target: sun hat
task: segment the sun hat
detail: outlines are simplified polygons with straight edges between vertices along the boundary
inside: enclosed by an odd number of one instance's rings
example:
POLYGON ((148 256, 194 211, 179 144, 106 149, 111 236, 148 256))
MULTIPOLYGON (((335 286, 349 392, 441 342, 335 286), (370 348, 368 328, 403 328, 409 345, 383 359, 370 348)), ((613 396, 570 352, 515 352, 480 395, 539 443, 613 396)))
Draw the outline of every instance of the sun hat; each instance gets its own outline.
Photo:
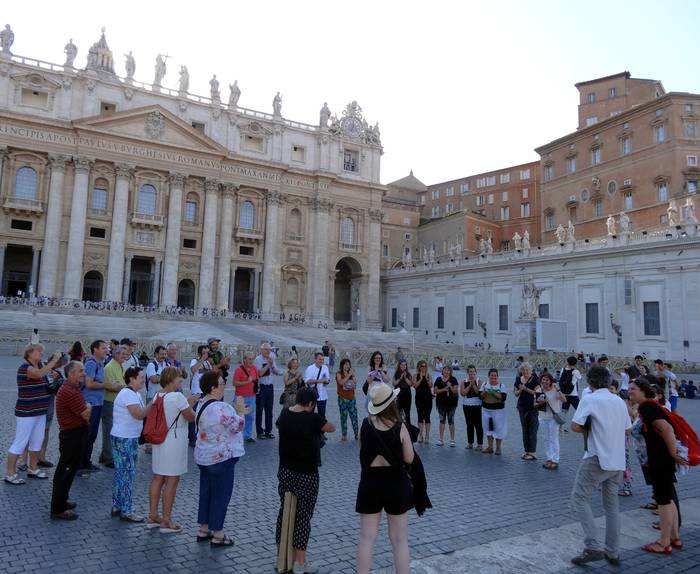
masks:
POLYGON ((377 383, 372 386, 369 391, 369 403, 367 409, 370 414, 374 415, 378 414, 388 407, 394 399, 395 400, 400 391, 400 388, 392 389, 387 383, 377 383))

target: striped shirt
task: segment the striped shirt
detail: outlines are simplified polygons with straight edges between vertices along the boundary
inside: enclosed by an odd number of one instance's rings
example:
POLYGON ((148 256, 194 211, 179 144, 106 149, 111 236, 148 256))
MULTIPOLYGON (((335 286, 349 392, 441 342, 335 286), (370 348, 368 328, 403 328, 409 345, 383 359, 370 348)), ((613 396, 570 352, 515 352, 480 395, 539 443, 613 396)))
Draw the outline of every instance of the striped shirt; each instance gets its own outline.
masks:
POLYGON ((20 417, 29 417, 45 415, 49 406, 50 396, 47 389, 47 378, 31 379, 28 376, 28 368, 32 366, 28 363, 24 363, 18 368, 17 375, 18 396, 15 408, 15 416, 20 417))

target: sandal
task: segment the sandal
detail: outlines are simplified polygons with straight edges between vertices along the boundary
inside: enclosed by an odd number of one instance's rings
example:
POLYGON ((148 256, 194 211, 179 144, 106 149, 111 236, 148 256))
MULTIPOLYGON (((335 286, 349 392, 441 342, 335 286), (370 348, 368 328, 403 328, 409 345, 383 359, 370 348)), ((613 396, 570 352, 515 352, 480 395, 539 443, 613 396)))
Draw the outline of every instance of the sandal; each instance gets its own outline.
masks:
POLYGON ((658 541, 654 541, 641 547, 645 551, 650 553, 663 554, 672 554, 672 545, 664 546, 658 541))
POLYGON ((436 446, 443 446, 444 443, 443 440, 439 440, 436 442, 436 446))
POLYGON ((155 517, 151 515, 149 515, 147 519, 145 524, 146 528, 150 530, 152 529, 159 528, 162 521, 161 517, 157 515, 155 517))
POLYGON ((659 507, 658 506, 656 503, 650 502, 640 506, 642 509, 655 510, 659 507))
POLYGON ((27 473, 27 478, 40 479, 48 479, 48 475, 42 470, 38 470, 34 471, 28 468, 27 473))
POLYGON ((451 447, 455 447, 456 445, 455 441, 453 440, 451 440, 449 446, 451 447))
POLYGON ((533 456, 529 454, 526 454, 521 457, 523 461, 529 461, 536 460, 536 457, 533 456))
POLYGON ((502 452, 500 450, 496 450, 494 453, 496 455, 500 455, 498 456, 502 455, 502 452))
POLYGON ((484 454, 493 454, 494 450, 491 448, 486 448, 481 451, 484 454))
POLYGON ((178 523, 170 522, 168 526, 163 526, 161 525, 159 529, 160 533, 166 534, 173 533, 177 533, 182 532, 182 526, 178 523))
POLYGON ((9 484, 16 485, 22 485, 26 483, 25 479, 20 478, 18 474, 16 473, 12 475, 7 475, 4 477, 4 481, 9 484))
POLYGON ((28 466, 26 463, 22 463, 17 465, 17 470, 22 472, 26 472, 28 468, 28 466))
POLYGON ((199 530, 196 537, 196 541, 199 542, 205 542, 210 540, 213 539, 213 535, 212 531, 206 530, 208 531, 199 530))
POLYGON ((683 544, 681 540, 682 539, 672 539, 671 542, 671 546, 675 549, 681 549, 683 548, 683 544))
POLYGON ((78 519, 78 515, 75 511, 68 509, 63 512, 54 514, 53 512, 50 517, 55 520, 65 520, 70 521, 78 519))
POLYGON ((213 547, 216 546, 220 547, 225 546, 230 546, 234 545, 234 541, 226 535, 224 535, 223 538, 212 537, 209 544, 213 547))
POLYGON ((652 528, 656 530, 660 530, 661 529, 660 525, 660 521, 656 521, 652 523, 652 528))
POLYGON ((618 496, 625 497, 632 496, 632 492, 628 490, 622 490, 618 492, 618 496))

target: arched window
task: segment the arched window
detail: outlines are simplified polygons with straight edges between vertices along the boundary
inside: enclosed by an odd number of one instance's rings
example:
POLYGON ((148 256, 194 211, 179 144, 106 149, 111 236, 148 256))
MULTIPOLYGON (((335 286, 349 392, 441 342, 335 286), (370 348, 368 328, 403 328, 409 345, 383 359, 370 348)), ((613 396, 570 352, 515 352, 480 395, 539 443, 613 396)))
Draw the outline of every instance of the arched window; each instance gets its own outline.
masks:
POLYGON ((243 229, 254 229, 254 206, 252 202, 248 201, 244 201, 240 206, 239 221, 239 227, 243 229))
POLYGON ((25 199, 36 199, 37 185, 37 173, 33 168, 24 166, 18 169, 16 173, 15 186, 15 197, 25 199))
POLYGON ((195 287, 193 282, 188 279, 182 279, 178 285, 178 289, 177 306, 183 308, 194 308, 195 304, 195 287))
POLYGON ((300 239, 302 235, 301 230, 301 212, 297 208, 293 208, 289 214, 288 223, 288 233, 292 239, 300 239))
POLYGON ((139 190, 137 211, 139 214, 152 215, 156 215, 156 206, 157 190, 152 184, 143 184, 139 190))
POLYGON ((341 222, 341 241, 344 245, 349 246, 353 246, 355 243, 355 224, 352 218, 348 217, 344 217, 341 222))
POLYGON ((92 194, 91 208, 95 210, 107 210, 108 198, 108 183, 106 179, 100 178, 95 181, 92 194))
POLYGON ((198 198, 196 194, 189 194, 186 199, 184 215, 184 219, 186 222, 195 224, 198 220, 198 198))
POLYGON ((294 277, 290 277, 287 281, 286 285, 287 299, 287 304, 292 305, 298 305, 299 299, 299 283, 298 279, 294 277))

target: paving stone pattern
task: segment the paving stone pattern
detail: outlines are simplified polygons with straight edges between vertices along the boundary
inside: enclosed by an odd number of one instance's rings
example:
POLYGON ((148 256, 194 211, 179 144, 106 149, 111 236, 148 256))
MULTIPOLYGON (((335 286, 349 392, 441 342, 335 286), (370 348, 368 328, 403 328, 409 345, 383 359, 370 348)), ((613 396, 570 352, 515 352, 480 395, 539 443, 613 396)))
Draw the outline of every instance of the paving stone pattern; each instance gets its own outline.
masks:
MULTIPOLYGON (((180 482, 173 516, 184 525, 184 534, 168 535, 108 518, 111 501, 111 470, 105 469, 86 478, 76 478, 70 497, 78 503, 79 521, 64 523, 49 520, 50 481, 30 481, 20 488, 0 483, 0 574, 21 573, 137 572, 154 574, 192 571, 246 574, 273 573, 275 550, 274 527, 279 505, 277 490, 277 441, 262 441, 249 447, 236 468, 235 489, 224 528, 237 542, 231 549, 215 549, 195 541, 199 473, 190 456, 189 471, 180 482)), ((451 552, 493 540, 551 528, 575 521, 568 500, 582 447, 581 437, 572 433, 563 434, 561 466, 557 472, 543 470, 540 462, 521 462, 521 432, 512 395, 508 398, 509 432, 501 458, 465 450, 466 432, 461 410, 456 414, 458 447, 416 446, 425 465, 433 507, 421 519, 412 512, 410 520, 411 556, 415 559, 451 552)), ((309 553, 324 572, 342 574, 354 572, 354 557, 358 533, 358 517, 353 510, 359 474, 358 443, 340 441, 339 430, 322 451, 321 488, 313 521, 309 553)), ((684 532, 687 549, 667 557, 652 557, 640 552, 626 552, 623 571, 648 572, 662 564, 667 572, 686 572, 700 564, 699 531, 684 532)), ((14 434, 15 375, 18 357, 1 357, 0 368, 0 451, 6 453, 14 434)), ((147 490, 151 472, 150 457, 141 451, 135 490, 135 512, 148 513, 147 490)), ((640 482, 641 472, 635 463, 635 496, 620 499, 621 509, 632 510, 648 499, 651 490, 640 482)), ((393 564, 385 523, 376 544, 374 568, 381 569, 393 564)), ((679 480, 679 494, 682 498, 699 495, 700 473, 696 470, 679 480)), ((681 401, 680 412, 700 429, 700 401, 681 401)), ((57 426, 54 420, 48 459, 57 462, 57 426)), ((338 409, 333 390, 328 405, 329 420, 338 423, 338 409)), ((437 412, 433 412, 432 443, 437 437, 437 412)), ((513 376, 511 371, 501 377, 510 387, 513 376)), ((101 439, 100 434, 93 457, 96 463, 101 439)), ((358 409, 364 414, 364 400, 358 399, 358 409)), ((540 441, 539 452, 542 460, 544 444, 540 441)), ((599 501, 594 512, 602 513, 599 501)))

